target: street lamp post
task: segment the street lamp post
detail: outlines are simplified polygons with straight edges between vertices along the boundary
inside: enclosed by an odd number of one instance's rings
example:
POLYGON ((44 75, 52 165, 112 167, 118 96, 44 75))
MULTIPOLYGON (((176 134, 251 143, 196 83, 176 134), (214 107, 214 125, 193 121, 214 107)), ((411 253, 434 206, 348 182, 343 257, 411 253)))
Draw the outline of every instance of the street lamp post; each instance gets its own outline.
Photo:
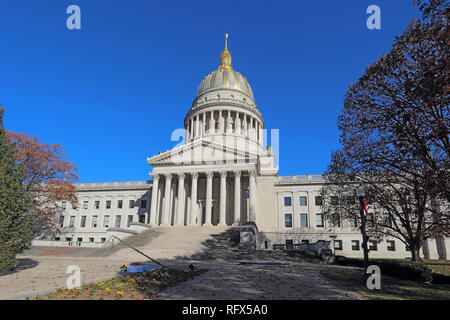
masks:
POLYGON ((366 276, 366 272, 368 267, 369 262, 368 249, 368 238, 366 232, 366 216, 364 213, 364 201, 365 193, 364 189, 360 186, 356 189, 356 194, 359 200, 360 204, 360 210, 361 226, 360 228, 362 236, 363 242, 362 240, 362 245, 364 257, 364 273, 366 276))

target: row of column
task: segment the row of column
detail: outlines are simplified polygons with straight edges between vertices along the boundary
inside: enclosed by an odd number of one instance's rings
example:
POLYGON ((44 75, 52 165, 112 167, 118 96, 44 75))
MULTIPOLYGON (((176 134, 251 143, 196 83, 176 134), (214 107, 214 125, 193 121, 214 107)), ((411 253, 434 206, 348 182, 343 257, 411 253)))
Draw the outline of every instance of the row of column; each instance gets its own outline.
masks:
POLYGON ((258 119, 244 113, 228 110, 215 110, 211 111, 206 111, 200 114, 200 113, 190 118, 187 125, 186 132, 187 142, 194 138, 203 136, 204 134, 225 133, 230 133, 247 137, 262 143, 262 137, 261 130, 264 128, 258 119), (213 114, 218 113, 217 119, 213 114), (206 127, 208 123, 208 128, 206 127))
MULTIPOLYGON (((178 180, 177 206, 175 209, 174 225, 184 225, 185 215, 187 212, 185 205, 187 195, 184 187, 185 183, 185 173, 176 173, 178 180)), ((174 174, 167 173, 163 175, 165 180, 164 197, 162 200, 162 212, 161 225, 171 225, 170 216, 171 216, 170 207, 171 198, 170 191, 174 174)), ((242 171, 238 170, 233 170, 234 182, 234 199, 233 224, 237 226, 240 222, 241 208, 241 177, 242 171)), ((187 221, 187 225, 197 225, 196 220, 199 216, 198 209, 198 200, 197 193, 199 172, 191 172, 191 197, 190 220, 187 221)), ((219 225, 226 226, 226 204, 227 194, 226 181, 229 171, 220 171, 219 225)), ((212 226, 212 187, 214 172, 209 172, 203 172, 206 176, 205 217, 204 226, 212 226)), ((157 217, 161 203, 158 203, 158 195, 160 174, 156 174, 152 176, 153 180, 151 208, 149 221, 151 225, 158 225, 157 217)), ((256 222, 255 207, 256 193, 256 179, 254 170, 249 170, 249 221, 256 222)))

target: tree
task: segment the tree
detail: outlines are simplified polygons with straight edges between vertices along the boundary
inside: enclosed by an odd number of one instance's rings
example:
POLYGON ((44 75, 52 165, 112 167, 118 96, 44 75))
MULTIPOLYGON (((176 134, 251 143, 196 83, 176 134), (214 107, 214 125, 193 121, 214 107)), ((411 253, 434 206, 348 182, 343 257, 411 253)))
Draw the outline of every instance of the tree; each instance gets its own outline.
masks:
POLYGON ((57 218, 63 211, 62 201, 66 201, 73 204, 77 203, 76 187, 73 182, 78 179, 76 166, 71 162, 67 160, 67 156, 63 151, 63 146, 56 144, 41 143, 39 137, 32 137, 27 134, 22 134, 9 131, 7 133, 10 142, 14 144, 17 157, 24 169, 25 190, 32 197, 33 201, 30 210, 34 218, 33 232, 35 237, 45 237, 53 235, 60 231, 57 222, 57 218))
POLYGON ((32 227, 33 221, 32 217, 28 212, 30 200, 25 190, 24 185, 23 169, 15 157, 14 146, 8 142, 3 124, 3 120, 4 108, 0 109, 0 272, 13 270, 16 264, 15 255, 21 252, 30 245, 32 238, 32 227))
POLYGON ((450 97, 449 92, 450 48, 448 40, 450 36, 450 8, 448 2, 443 0, 417 1, 422 11, 422 18, 414 20, 402 34, 396 38, 391 50, 366 69, 365 73, 358 82, 350 86, 345 97, 343 112, 338 121, 342 149, 334 155, 327 174, 342 172, 341 165, 346 164, 344 171, 356 177, 362 182, 377 208, 370 224, 374 233, 397 237, 410 247, 413 261, 419 259, 419 250, 426 238, 435 236, 439 233, 446 235, 450 233, 449 220, 450 182, 449 103, 450 97), (442 205, 436 209, 436 202, 442 205))

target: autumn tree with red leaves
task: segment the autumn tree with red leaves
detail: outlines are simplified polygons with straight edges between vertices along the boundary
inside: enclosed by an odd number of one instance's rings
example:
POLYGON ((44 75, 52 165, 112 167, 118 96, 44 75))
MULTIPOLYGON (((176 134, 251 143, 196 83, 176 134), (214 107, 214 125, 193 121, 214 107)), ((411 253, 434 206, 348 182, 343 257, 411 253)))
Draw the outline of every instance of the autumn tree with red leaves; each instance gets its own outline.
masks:
POLYGON ((76 166, 68 160, 68 156, 63 151, 63 146, 56 144, 42 143, 38 137, 26 134, 7 131, 7 136, 9 140, 15 147, 16 157, 24 169, 24 183, 26 192, 29 193, 33 200, 30 211, 34 219, 33 233, 35 237, 43 238, 53 235, 59 231, 57 220, 63 210, 62 201, 66 201, 73 204, 77 203, 76 187, 73 182, 78 179, 76 166))

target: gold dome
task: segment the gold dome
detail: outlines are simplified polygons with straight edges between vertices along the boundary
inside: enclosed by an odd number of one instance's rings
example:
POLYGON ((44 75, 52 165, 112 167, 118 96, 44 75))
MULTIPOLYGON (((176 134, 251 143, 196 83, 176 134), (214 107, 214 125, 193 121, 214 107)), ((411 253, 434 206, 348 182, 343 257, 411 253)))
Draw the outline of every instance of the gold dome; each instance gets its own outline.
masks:
POLYGON ((221 63, 218 69, 206 76, 200 85, 197 92, 197 97, 207 91, 215 89, 232 89, 240 91, 244 93, 253 99, 254 99, 253 93, 251 88, 246 78, 245 78, 238 72, 233 70, 231 66, 231 55, 227 48, 227 44, 228 34, 225 34, 225 50, 221 53, 220 58, 221 63))

